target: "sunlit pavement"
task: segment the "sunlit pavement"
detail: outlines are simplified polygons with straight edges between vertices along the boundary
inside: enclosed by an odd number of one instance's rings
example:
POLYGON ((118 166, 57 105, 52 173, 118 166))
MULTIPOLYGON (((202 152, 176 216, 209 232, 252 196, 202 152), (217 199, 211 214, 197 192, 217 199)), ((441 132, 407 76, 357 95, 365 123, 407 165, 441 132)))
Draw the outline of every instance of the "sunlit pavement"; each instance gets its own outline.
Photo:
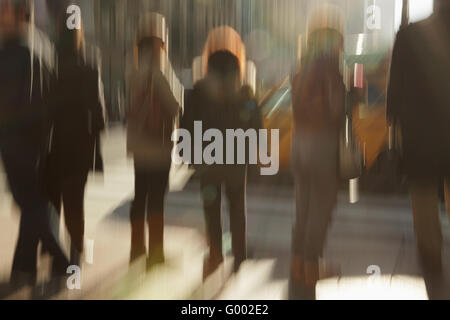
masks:
POLYGON ((361 300, 397 300, 401 299, 410 300, 428 300, 425 283, 421 277, 381 275, 377 277, 347 277, 342 279, 334 278, 321 281, 316 288, 317 299, 322 300, 352 300, 356 299, 361 300))
MULTIPOLYGON (((167 198, 165 240, 166 264, 145 273, 139 264, 130 269, 128 263, 130 241, 128 217, 130 202, 133 192, 133 163, 125 156, 125 138, 123 129, 115 128, 108 131, 104 137, 105 176, 90 176, 86 196, 86 238, 93 250, 82 267, 82 290, 66 290, 54 298, 62 299, 286 299, 292 222, 294 211, 293 188, 288 186, 272 186, 265 184, 251 184, 248 189, 248 237, 249 259, 235 276, 231 274, 231 260, 208 281, 202 285, 203 255, 206 249, 203 216, 198 185, 195 181, 189 183, 183 191, 171 193, 167 198)), ((341 194, 325 250, 325 258, 341 267, 341 277, 323 280, 317 285, 317 299, 426 299, 427 295, 417 259, 409 200, 405 197, 362 196, 361 202, 350 206, 347 194, 341 194), (381 275, 371 275, 375 267, 381 275)), ((0 181, 0 281, 5 282, 8 278, 18 229, 18 214, 4 185, 0 181)), ((447 275, 450 268, 450 255, 448 251, 450 235, 447 216, 443 214, 442 220, 446 249, 444 253, 445 268, 447 275)), ((230 253, 229 219, 224 218, 224 251, 230 253)), ((28 298, 28 291, 24 290, 8 298, 28 298)), ((180 182, 180 174, 171 182, 180 182)), ((49 276, 42 273, 41 280, 49 276)), ((61 239, 67 238, 62 231, 61 239)), ((46 260, 42 259, 41 264, 45 266, 46 260)), ((173 190, 179 187, 172 183, 173 190)))

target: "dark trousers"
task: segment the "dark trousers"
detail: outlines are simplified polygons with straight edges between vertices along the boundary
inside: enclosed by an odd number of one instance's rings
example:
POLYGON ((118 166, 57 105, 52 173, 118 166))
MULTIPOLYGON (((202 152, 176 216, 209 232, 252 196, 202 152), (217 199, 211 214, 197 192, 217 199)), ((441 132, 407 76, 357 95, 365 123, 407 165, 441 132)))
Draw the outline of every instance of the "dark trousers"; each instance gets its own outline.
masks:
POLYGON ((232 249, 235 261, 235 270, 237 270, 247 257, 246 238, 246 168, 231 168, 218 171, 210 170, 212 171, 203 174, 201 180, 201 191, 204 209, 206 230, 208 242, 210 249, 210 258, 221 261, 223 259, 222 248, 221 198, 222 188, 223 184, 225 187, 225 192, 229 202, 230 214, 230 226, 232 237, 232 249))
POLYGON ((443 279, 442 251, 443 243, 443 237, 441 229, 439 210, 439 195, 440 179, 434 177, 422 178, 413 178, 409 178, 415 232, 419 256, 419 261, 421 265, 426 286, 429 298, 432 300, 446 299, 447 288, 443 279))
POLYGON ((50 187, 51 200, 57 211, 60 215, 62 205, 63 206, 65 223, 71 239, 71 244, 70 263, 76 265, 80 266, 81 255, 84 250, 84 237, 85 229, 84 206, 85 187, 87 182, 88 172, 79 172, 66 177, 55 179, 50 187))
POLYGON ((17 276, 24 275, 31 276, 31 281, 36 282, 38 245, 41 240, 43 246, 47 247, 50 254, 53 258, 52 272, 56 275, 65 275, 67 267, 69 263, 60 246, 57 236, 52 231, 57 221, 52 221, 57 217, 51 216, 54 212, 43 194, 39 178, 37 167, 38 152, 16 144, 11 148, 2 148, 1 153, 8 181, 12 195, 14 199, 21 211, 19 234, 14 256, 11 276, 12 280, 17 276))
POLYGON ((134 261, 137 258, 146 254, 145 243, 145 222, 147 222, 149 230, 149 241, 148 254, 150 260, 160 261, 164 260, 163 242, 164 238, 164 203, 168 185, 170 166, 156 169, 145 168, 135 164, 135 197, 132 205, 130 214, 131 226, 131 248, 130 261, 134 261))
POLYGON ((410 190, 411 194, 415 233, 420 256, 425 268, 431 271, 440 272, 442 267, 442 245, 443 239, 439 215, 439 179, 435 178, 426 178, 416 179, 410 178, 410 190))

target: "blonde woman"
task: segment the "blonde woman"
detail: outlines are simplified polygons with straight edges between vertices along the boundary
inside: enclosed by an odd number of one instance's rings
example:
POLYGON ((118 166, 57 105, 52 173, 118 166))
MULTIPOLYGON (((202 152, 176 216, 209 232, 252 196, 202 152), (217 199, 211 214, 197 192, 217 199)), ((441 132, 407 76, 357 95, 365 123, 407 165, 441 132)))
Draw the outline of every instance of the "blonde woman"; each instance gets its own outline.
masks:
POLYGON ((140 20, 135 45, 136 70, 130 76, 130 106, 128 112, 127 141, 127 148, 130 155, 134 157, 135 177, 135 195, 130 212, 131 232, 131 241, 130 264, 137 262, 141 257, 145 257, 148 269, 165 262, 164 247, 164 202, 168 189, 169 175, 171 164, 171 149, 173 145, 171 137, 175 121, 180 109, 167 80, 161 71, 161 67, 165 57, 167 42, 165 20, 163 16, 157 13, 148 13, 140 20), (145 229, 147 223, 148 229, 148 254, 145 242, 145 229))

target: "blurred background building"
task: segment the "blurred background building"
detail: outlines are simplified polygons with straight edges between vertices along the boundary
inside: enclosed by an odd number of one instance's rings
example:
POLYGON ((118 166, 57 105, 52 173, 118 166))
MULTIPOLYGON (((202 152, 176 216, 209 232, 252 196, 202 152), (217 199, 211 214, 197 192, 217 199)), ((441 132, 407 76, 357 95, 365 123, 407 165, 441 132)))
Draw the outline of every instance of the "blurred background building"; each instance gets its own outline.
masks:
MULTIPOLYGON (((346 15, 346 55, 351 56, 362 55, 366 58, 377 59, 390 50, 401 20, 402 0, 331 0, 327 1, 307 0, 139 0, 132 1, 121 0, 44 0, 35 0, 36 25, 54 39, 55 17, 72 3, 80 6, 85 30, 88 59, 100 64, 104 83, 106 104, 108 109, 109 120, 116 121, 122 120, 124 116, 126 93, 124 79, 127 64, 133 58, 132 47, 137 23, 141 14, 148 11, 160 12, 166 17, 169 28, 169 42, 168 53, 175 72, 187 89, 193 85, 193 62, 195 57, 200 56, 209 31, 216 26, 229 25, 238 31, 247 46, 247 59, 254 62, 256 71, 256 89, 260 94, 283 81, 296 67, 298 58, 305 41, 306 20, 311 9, 319 3, 327 2, 334 3, 341 7, 346 15), (374 18, 376 28, 368 28, 368 18, 374 18), (368 10, 373 6, 379 7, 379 12, 368 10)), ((432 10, 433 0, 410 0, 410 16, 413 21, 427 16, 432 10)))

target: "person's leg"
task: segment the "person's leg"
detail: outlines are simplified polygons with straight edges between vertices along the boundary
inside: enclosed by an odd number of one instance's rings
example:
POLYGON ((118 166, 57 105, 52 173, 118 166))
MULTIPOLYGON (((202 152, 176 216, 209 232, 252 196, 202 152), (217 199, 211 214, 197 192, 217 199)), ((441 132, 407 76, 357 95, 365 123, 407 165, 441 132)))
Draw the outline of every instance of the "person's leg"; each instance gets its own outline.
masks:
POLYGON ((311 162, 309 168, 310 175, 309 186, 309 194, 308 217, 304 237, 304 259, 305 281, 306 287, 310 288, 310 298, 315 300, 315 288, 316 284, 319 279, 319 260, 322 255, 333 211, 336 205, 338 188, 337 167, 337 156, 338 152, 337 141, 333 136, 326 135, 314 141, 315 148, 312 150, 311 162))
POLYGON ((170 168, 165 168, 158 171, 152 172, 149 176, 150 179, 149 184, 148 209, 147 216, 147 220, 149 231, 149 243, 148 266, 150 267, 155 264, 164 262, 164 203, 168 185, 170 168))
POLYGON ((242 263, 246 260, 247 256, 246 231, 246 185, 247 181, 246 176, 246 170, 244 169, 234 172, 230 172, 230 176, 227 177, 226 182, 226 192, 228 200, 230 204, 230 226, 232 237, 232 249, 235 261, 234 262, 234 272, 238 271, 242 263))
MULTIPOLYGON (((50 181, 46 185, 46 191, 49 198, 50 202, 54 209, 54 212, 59 220, 61 216, 62 202, 62 187, 60 179, 57 175, 52 173, 52 177, 45 177, 50 181)), ((55 233, 55 235, 59 237, 60 227, 59 223, 52 226, 55 233)), ((43 243, 41 249, 41 255, 49 252, 49 250, 43 243)))
POLYGON ((292 233, 292 252, 289 285, 289 295, 290 299, 302 298, 301 290, 305 280, 305 276, 304 263, 305 265, 304 251, 306 228, 308 221, 310 191, 309 178, 307 175, 301 175, 297 171, 294 178, 295 182, 296 208, 295 221, 292 233))
POLYGON ((59 273, 64 272, 67 267, 68 263, 60 246, 58 241, 52 233, 49 202, 45 199, 39 181, 37 167, 37 153, 31 150, 17 146, 17 150, 6 152, 2 152, 2 156, 10 188, 14 199, 21 211, 21 220, 18 240, 13 262, 11 277, 13 281, 17 274, 27 274, 29 278, 36 279, 37 258, 38 242, 42 240, 42 245, 46 247, 51 255, 56 266, 55 272, 59 273))
POLYGON ((56 211, 51 204, 47 203, 45 210, 41 214, 47 218, 41 220, 43 224, 41 228, 42 231, 40 237, 43 246, 47 248, 48 252, 52 258, 52 275, 55 277, 61 278, 66 276, 67 267, 69 266, 69 261, 66 256, 61 247, 59 240, 59 234, 58 230, 59 224, 59 215, 56 211))
POLYGON ((319 258, 322 254, 324 247, 328 229, 331 221, 332 213, 336 204, 337 196, 337 183, 336 176, 327 176, 315 176, 311 178, 311 190, 309 219, 306 227, 305 240, 305 258, 314 260, 319 258))
POLYGON ((66 271, 69 263, 64 253, 56 236, 52 231, 51 221, 52 219, 50 216, 51 212, 50 208, 45 202, 42 206, 33 208, 33 212, 26 213, 27 209, 22 212, 20 231, 12 269, 12 280, 16 274, 29 274, 36 275, 37 249, 39 241, 42 241, 42 245, 45 245, 52 259, 51 271, 53 276, 62 277, 66 275, 66 271))
POLYGON ((309 176, 296 174, 295 181, 296 210, 294 227, 292 233, 292 247, 293 255, 303 259, 304 253, 304 249, 306 228, 308 220, 310 192, 310 181, 309 176))
POLYGON ((319 260, 322 255, 325 244, 326 238, 331 220, 333 210, 336 204, 337 194, 337 184, 336 175, 321 176, 312 177, 311 182, 311 187, 310 210, 308 222, 305 235, 305 252, 304 256, 305 260, 305 282, 307 286, 311 288, 311 299, 315 299, 315 287, 320 275, 319 272, 319 260))
POLYGON ((292 164, 294 179, 296 208, 295 213, 294 224, 292 230, 291 250, 292 250, 290 271, 288 291, 288 295, 290 300, 305 299, 309 299, 311 295, 305 283, 305 242, 308 223, 310 216, 310 201, 311 163, 314 161, 311 161, 313 146, 313 141, 311 137, 297 131, 293 137, 292 148, 292 164))
POLYGON ((22 210, 22 214, 20 219, 19 234, 13 259, 13 262, 11 272, 11 283, 16 286, 28 285, 35 286, 37 275, 37 254, 39 239, 39 234, 38 230, 34 224, 34 220, 31 213, 22 210))
POLYGON ((414 223, 414 225, 419 253, 422 261, 423 266, 427 271, 440 273, 442 269, 442 235, 439 214, 439 207, 438 184, 437 179, 411 179, 410 185, 414 223))
POLYGON ((39 240, 39 229, 34 224, 37 219, 38 212, 36 206, 41 204, 36 190, 37 186, 36 175, 33 159, 25 150, 19 150, 23 152, 15 152, 9 149, 7 150, 3 149, 1 153, 9 187, 14 200, 21 211, 19 234, 14 255, 11 273, 11 282, 15 284, 23 283, 24 284, 34 285, 37 273, 37 252, 39 240))
POLYGON ((62 207, 62 191, 63 193, 62 186, 61 175, 56 161, 52 160, 50 164, 56 167, 50 169, 45 172, 45 179, 46 181, 45 186, 48 197, 51 203, 55 209, 56 213, 60 214, 62 207))
POLYGON ((203 204, 205 219, 206 234, 209 247, 209 256, 204 267, 204 277, 206 277, 217 269, 223 261, 222 244, 222 235, 221 212, 221 182, 216 178, 209 176, 203 176, 201 179, 201 193, 203 204))
POLYGON ((84 207, 84 201, 85 189, 88 173, 80 172, 79 174, 75 174, 65 179, 62 184, 62 192, 65 222, 71 239, 71 244, 70 263, 81 267, 81 256, 84 250, 84 232, 85 228, 84 207))
POLYGON ((131 263, 140 257, 146 254, 145 243, 145 218, 146 204, 148 192, 148 175, 146 171, 135 165, 135 197, 130 210, 131 234, 131 242, 130 263, 131 263))

